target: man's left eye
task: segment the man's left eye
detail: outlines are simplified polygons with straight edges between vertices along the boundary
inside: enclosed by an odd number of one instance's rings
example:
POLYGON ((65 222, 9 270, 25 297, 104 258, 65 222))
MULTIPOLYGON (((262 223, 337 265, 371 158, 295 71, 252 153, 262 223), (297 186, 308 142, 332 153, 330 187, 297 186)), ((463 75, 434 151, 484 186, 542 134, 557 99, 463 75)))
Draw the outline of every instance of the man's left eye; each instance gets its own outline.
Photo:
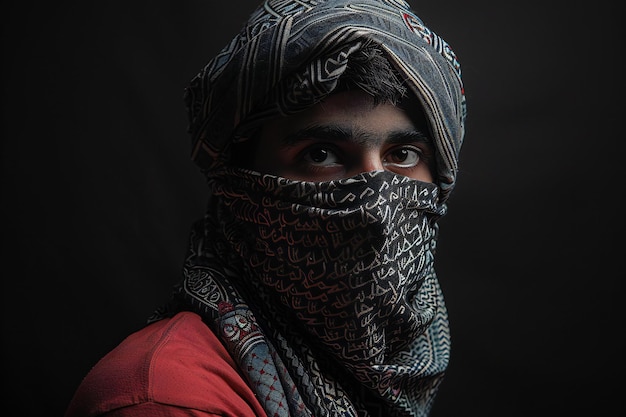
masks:
POLYGON ((421 156, 421 151, 414 147, 400 147, 402 148, 397 148, 390 151, 384 156, 383 160, 383 164, 387 166, 391 166, 390 165, 403 168, 407 168, 416 166, 420 162, 421 156))

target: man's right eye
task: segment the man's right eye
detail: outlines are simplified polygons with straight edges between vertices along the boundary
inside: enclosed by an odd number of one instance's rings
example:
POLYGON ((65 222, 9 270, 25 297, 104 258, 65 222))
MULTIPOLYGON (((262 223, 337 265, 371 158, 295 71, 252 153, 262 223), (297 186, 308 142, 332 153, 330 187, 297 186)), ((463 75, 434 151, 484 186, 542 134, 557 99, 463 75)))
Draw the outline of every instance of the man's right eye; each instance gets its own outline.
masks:
POLYGON ((303 154, 303 159, 307 162, 313 165, 324 166, 339 165, 339 159, 334 151, 333 151, 327 147, 316 147, 308 150, 303 154))

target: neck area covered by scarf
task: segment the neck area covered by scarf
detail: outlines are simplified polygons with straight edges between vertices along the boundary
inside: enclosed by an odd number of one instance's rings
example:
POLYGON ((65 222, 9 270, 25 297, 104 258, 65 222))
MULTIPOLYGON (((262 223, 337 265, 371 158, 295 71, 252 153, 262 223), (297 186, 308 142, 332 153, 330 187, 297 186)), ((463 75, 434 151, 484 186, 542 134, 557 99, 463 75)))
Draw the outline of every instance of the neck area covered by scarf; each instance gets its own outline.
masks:
POLYGON ((384 171, 365 173, 351 178, 326 182, 303 182, 226 167, 208 174, 214 197, 205 221, 198 224, 193 233, 183 281, 177 293, 181 303, 201 314, 227 346, 270 416, 426 416, 449 358, 449 339, 447 315, 433 265, 437 230, 436 219, 445 213, 445 205, 438 204, 438 186, 384 171))

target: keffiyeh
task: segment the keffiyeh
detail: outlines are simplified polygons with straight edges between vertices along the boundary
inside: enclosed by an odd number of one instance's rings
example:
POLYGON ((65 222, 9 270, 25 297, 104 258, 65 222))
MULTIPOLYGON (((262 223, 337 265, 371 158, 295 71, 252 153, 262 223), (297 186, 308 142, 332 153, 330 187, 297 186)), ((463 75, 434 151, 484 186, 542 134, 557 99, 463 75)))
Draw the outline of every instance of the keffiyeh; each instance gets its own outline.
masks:
POLYGON ((425 27, 402 0, 313 1, 266 1, 253 14, 241 33, 193 79, 187 91, 194 159, 206 173, 212 194, 206 217, 193 227, 183 279, 175 292, 175 301, 156 313, 152 321, 182 309, 199 312, 228 349, 269 416, 427 416, 448 361, 450 344, 446 308, 433 266, 439 217, 446 213, 446 201, 456 179, 458 153, 463 139, 465 104, 458 62, 447 44, 425 27), (235 140, 245 140, 267 119, 307 109, 332 93, 353 52, 372 40, 379 45, 423 107, 436 148, 437 172, 435 183, 426 183, 381 170, 349 178, 323 182, 297 181, 229 166, 229 146, 235 140))

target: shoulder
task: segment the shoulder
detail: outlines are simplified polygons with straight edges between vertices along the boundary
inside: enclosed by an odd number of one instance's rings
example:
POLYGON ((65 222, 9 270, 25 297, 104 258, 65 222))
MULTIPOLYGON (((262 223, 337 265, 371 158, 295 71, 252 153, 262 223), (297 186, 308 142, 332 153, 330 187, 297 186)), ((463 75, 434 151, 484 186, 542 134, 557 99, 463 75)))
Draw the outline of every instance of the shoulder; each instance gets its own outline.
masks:
POLYGON ((182 312, 173 317, 153 323, 132 334, 99 361, 87 375, 77 390, 68 410, 67 416, 96 416, 116 410, 136 410, 130 412, 133 416, 141 409, 167 408, 173 412, 165 415, 177 415, 175 411, 196 410, 197 415, 242 416, 263 416, 264 414, 258 401, 237 370, 237 366, 217 338, 196 313, 182 312))

